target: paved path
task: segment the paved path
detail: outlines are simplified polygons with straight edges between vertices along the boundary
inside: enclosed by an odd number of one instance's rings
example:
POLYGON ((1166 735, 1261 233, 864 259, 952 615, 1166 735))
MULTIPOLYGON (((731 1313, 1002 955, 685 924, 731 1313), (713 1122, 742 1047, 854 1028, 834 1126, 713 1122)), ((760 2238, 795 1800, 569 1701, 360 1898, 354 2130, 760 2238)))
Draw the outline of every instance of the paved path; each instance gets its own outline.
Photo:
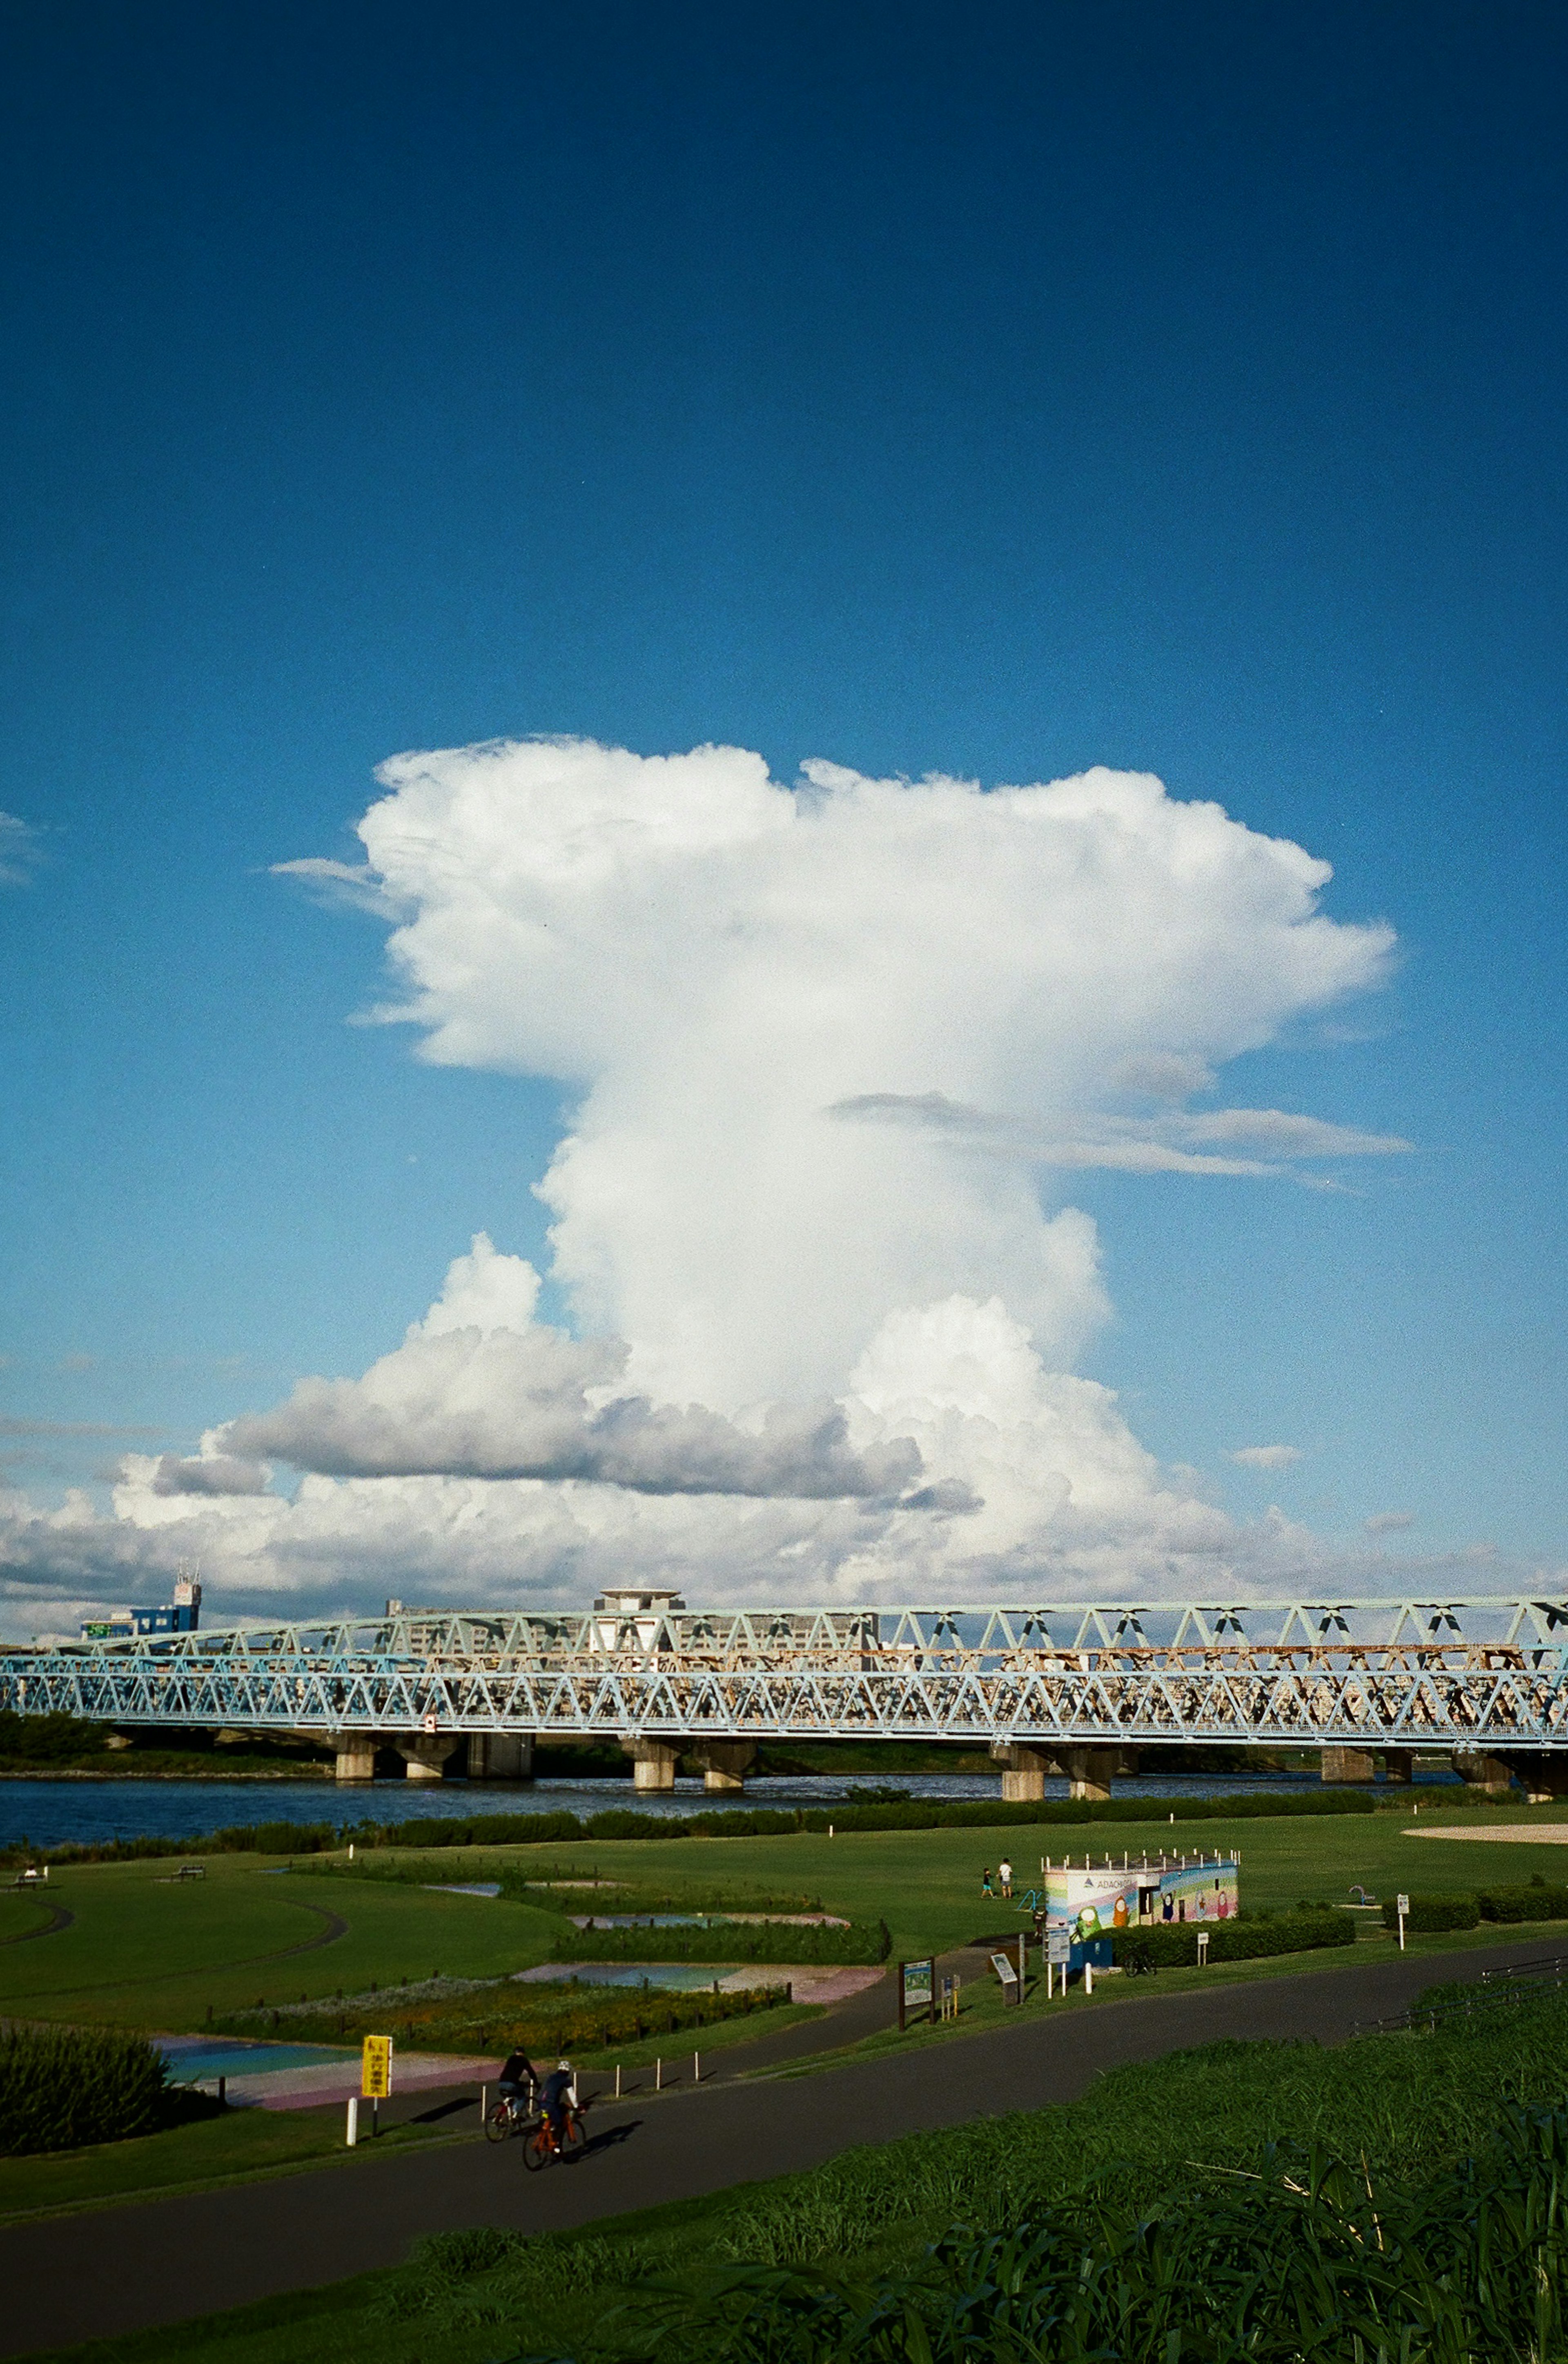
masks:
MULTIPOLYGON (((1211 1990, 1112 2001, 1102 2007, 1005 2024, 981 2035, 777 2081, 729 2082, 594 2108, 587 2152, 573 2166, 526 2175, 517 2147, 470 2142, 367 2158, 263 2182, 0 2229, 0 2356, 11 2357, 208 2313, 399 2262, 417 2234, 486 2223, 552 2230, 816 2166, 851 2144, 961 2124, 985 2113, 984 2098, 1009 2111, 1072 2101, 1110 2068, 1225 2037, 1344 2039, 1355 2023, 1395 2013, 1434 1980, 1477 1977, 1482 1968, 1540 1957, 1540 1941, 1217 1986, 1211 1990)), ((822 2023, 789 2035, 823 2036, 822 2023)))

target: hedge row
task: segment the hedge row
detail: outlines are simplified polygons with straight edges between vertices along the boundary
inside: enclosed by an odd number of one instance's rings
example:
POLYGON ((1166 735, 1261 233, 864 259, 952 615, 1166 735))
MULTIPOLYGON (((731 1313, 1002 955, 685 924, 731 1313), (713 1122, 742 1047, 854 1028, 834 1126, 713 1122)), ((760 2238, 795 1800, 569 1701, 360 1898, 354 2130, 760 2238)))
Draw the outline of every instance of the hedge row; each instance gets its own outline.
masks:
POLYGON ((588 1963, 624 1960, 727 1964, 871 1965, 887 1960, 893 1944, 885 1920, 840 1927, 784 1923, 765 1924, 725 1922, 701 1926, 573 1929, 556 1940, 553 1959, 588 1963))
POLYGON ((1162 1819, 1177 1823, 1373 1813, 1377 1801, 1366 1791, 1332 1789, 1285 1794, 1256 1791, 1215 1798, 1126 1796, 1101 1801, 910 1801, 787 1810, 723 1810, 687 1816, 660 1816, 617 1809, 582 1818, 568 1812, 420 1818, 394 1823, 268 1823, 172 1839, 146 1836, 93 1845, 66 1845, 50 1850, 29 1850, 24 1843, 0 1852, 0 1861, 101 1861, 222 1852, 255 1852, 286 1857, 337 1850, 351 1841, 361 1847, 417 1848, 572 1843, 593 1839, 666 1840, 690 1836, 739 1837, 825 1831, 854 1832, 1133 1823, 1162 1819))
POLYGON ((1113 1932, 1113 1959, 1120 1965, 1140 1957, 1159 1967, 1195 1966, 1199 1929, 1207 1929, 1207 1960, 1212 1964, 1354 1945, 1357 1935, 1352 1916, 1334 1911, 1316 1910, 1218 1923, 1161 1924, 1151 1929, 1131 1927, 1113 1932))
POLYGON ((522 2049, 537 2061, 574 2050, 593 2050, 701 2028, 783 2005, 787 1999, 784 1982, 736 1990, 629 1989, 578 1984, 522 1989, 506 1979, 485 1994, 406 2002, 389 1990, 383 2002, 323 2003, 314 2008, 259 2009, 218 2017, 209 2024, 213 2030, 253 2039, 281 2036, 292 2042, 356 2043, 368 2034, 390 2035, 399 2048, 484 2057, 522 2049))
MULTIPOLYGON (((1415 1933, 1433 1933, 1471 1928, 1481 1923, 1513 1924, 1568 1920, 1568 1888, 1534 1881, 1526 1885, 1496 1889, 1475 1893, 1410 1893, 1406 1919, 1407 1929, 1415 1933)), ((1392 1931, 1397 1927, 1397 1901, 1387 1899, 1381 1907, 1385 1925, 1392 1931)))

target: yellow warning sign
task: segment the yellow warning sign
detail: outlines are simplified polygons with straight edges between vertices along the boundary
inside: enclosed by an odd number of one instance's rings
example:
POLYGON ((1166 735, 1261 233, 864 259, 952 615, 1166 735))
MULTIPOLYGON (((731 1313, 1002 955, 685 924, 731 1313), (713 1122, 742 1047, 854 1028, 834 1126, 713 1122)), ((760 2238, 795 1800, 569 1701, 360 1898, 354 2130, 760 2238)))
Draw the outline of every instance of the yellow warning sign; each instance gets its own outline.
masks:
POLYGON ((370 2035, 364 2038, 362 2056, 361 2095, 365 2098, 379 2099, 390 2096, 392 2089, 393 2040, 390 2036, 370 2035))

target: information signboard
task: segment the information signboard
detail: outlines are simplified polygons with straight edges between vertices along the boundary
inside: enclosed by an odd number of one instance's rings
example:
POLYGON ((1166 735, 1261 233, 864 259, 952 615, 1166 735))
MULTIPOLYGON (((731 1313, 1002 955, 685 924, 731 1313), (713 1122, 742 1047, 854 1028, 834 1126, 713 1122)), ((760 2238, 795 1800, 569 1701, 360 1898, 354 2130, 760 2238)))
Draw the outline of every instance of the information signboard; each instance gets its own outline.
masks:
POLYGON ((935 1957, 924 1957, 899 1963, 899 2027, 902 2033, 908 2025, 934 2019, 935 1990, 935 1957))
POLYGON ((383 2035, 367 2035, 363 2042, 361 2077, 361 2097, 375 2100, 390 2097, 392 2088, 393 2038, 383 2035))
POLYGON ((1073 1936, 1070 1926, 1062 1924, 1051 1924, 1047 1932, 1047 1961, 1053 1968, 1066 1968, 1070 1964, 1073 1936))
POLYGON ((1021 1990, 1017 1966, 1007 1955, 999 1952, 990 1955, 991 1963, 1001 1983, 1005 2001, 1010 2002, 1021 2000, 1021 1990))

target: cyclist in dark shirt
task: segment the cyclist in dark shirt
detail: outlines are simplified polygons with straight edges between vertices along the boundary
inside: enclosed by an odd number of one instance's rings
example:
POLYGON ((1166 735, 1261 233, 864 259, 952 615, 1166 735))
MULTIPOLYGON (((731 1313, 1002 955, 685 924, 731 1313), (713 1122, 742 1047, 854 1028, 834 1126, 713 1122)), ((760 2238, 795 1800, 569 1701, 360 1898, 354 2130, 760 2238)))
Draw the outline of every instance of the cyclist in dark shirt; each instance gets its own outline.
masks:
POLYGON ((556 2068, 544 2081, 542 2105, 556 2142, 560 2145, 564 2135, 567 2112, 574 2079, 569 2060, 561 2059, 556 2068))
POLYGON ((537 2073, 528 2055, 520 2047, 512 2051, 502 2067, 498 2082, 500 2093, 527 2102, 539 2082, 537 2073))

